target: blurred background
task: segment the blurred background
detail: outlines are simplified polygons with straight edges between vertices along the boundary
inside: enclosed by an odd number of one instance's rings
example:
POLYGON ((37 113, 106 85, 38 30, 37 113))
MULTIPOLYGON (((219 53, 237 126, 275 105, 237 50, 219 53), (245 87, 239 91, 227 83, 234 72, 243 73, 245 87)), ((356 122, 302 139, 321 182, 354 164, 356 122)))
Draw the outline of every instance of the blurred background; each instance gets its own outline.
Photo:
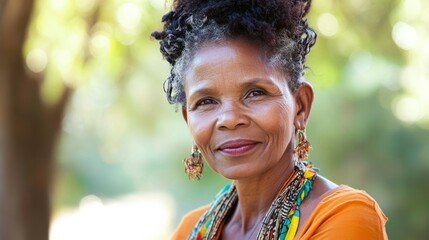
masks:
MULTIPOLYGON (((4 175, 0 189, 17 189, 21 186, 39 187, 50 196, 39 204, 30 194, 24 204, 29 209, 46 208, 50 201, 52 208, 49 235, 51 240, 85 239, 167 239, 185 213, 210 202, 219 189, 228 182, 206 168, 202 181, 192 182, 187 179, 181 160, 190 153, 192 140, 180 113, 165 100, 162 84, 169 73, 169 66, 160 56, 158 43, 148 37, 152 31, 161 29, 160 18, 170 7, 161 0, 45 0, 25 1, 0 0, 1 47, 0 76, 0 169, 4 175), (46 148, 46 161, 34 162, 31 147, 46 148), (21 173, 15 172, 25 168, 34 178, 15 182, 21 173), (14 166, 13 151, 24 153, 19 166, 14 166), (16 106, 25 114, 7 113, 16 106), (13 64, 21 64, 22 68, 11 72, 13 64), (41 132, 36 131, 42 122, 47 122, 41 132), (7 131, 12 124, 17 131, 7 131), (30 126, 28 131, 20 130, 23 126, 30 126), (41 114, 55 110, 55 114, 41 114), (22 41, 12 40, 21 36, 22 41), (24 122, 15 121, 16 116, 24 122), (27 84, 31 87, 18 87, 27 84)), ((338 183, 365 190, 375 198, 389 219, 387 227, 389 239, 423 239, 429 235, 428 201, 429 195, 429 30, 429 2, 421 0, 325 0, 315 1, 308 20, 319 34, 318 41, 309 56, 307 78, 315 88, 315 100, 307 132, 313 147, 310 158, 323 175, 338 183)), ((0 199, 0 210, 12 209, 6 200, 7 195, 21 196, 4 190, 0 199)), ((36 222, 42 217, 35 213, 30 218, 36 222)), ((6 225, 8 220, 0 217, 0 224, 6 225)))

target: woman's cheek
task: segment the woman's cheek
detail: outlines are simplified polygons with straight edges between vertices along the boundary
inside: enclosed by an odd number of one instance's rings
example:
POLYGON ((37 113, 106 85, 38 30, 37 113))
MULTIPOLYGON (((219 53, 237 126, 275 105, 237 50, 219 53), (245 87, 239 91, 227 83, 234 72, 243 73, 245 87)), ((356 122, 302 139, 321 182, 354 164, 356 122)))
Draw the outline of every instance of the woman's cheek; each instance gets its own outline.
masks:
POLYGON ((290 129, 284 129, 283 125, 284 126, 290 126, 293 120, 293 115, 292 107, 288 104, 284 102, 272 102, 268 104, 263 104, 259 105, 257 111, 253 111, 252 118, 259 125, 268 133, 273 133, 278 134, 285 133, 285 131, 290 131, 290 129))
POLYGON ((193 113, 189 115, 189 124, 190 132, 194 140, 201 148, 205 149, 208 147, 213 131, 214 119, 209 115, 211 114, 203 113, 193 113))

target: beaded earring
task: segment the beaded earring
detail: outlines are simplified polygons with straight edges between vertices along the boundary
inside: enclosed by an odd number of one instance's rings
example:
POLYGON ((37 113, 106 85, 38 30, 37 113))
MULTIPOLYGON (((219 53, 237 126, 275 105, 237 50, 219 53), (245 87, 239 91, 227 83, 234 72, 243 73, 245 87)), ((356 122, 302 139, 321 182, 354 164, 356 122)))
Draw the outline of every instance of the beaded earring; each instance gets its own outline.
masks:
POLYGON ((306 135, 306 130, 304 129, 297 129, 295 135, 296 133, 296 146, 293 152, 296 160, 298 161, 302 161, 303 160, 308 159, 309 155, 309 150, 312 148, 310 143, 308 141, 306 135))
POLYGON ((195 181, 199 180, 203 176, 202 171, 203 173, 203 166, 204 166, 201 153, 196 145, 193 145, 191 155, 183 160, 183 161, 185 165, 185 171, 188 175, 189 179, 195 181))

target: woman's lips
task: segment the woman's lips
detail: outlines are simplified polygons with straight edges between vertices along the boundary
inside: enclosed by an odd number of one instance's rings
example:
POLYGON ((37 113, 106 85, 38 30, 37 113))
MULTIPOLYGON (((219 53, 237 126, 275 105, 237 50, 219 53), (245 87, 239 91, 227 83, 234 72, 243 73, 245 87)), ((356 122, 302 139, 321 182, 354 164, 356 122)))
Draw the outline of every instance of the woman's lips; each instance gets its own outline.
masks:
POLYGON ((229 141, 221 145, 219 148, 220 151, 228 155, 234 156, 238 156, 243 155, 247 153, 255 147, 259 142, 254 141, 250 140, 232 140, 234 141, 229 141))

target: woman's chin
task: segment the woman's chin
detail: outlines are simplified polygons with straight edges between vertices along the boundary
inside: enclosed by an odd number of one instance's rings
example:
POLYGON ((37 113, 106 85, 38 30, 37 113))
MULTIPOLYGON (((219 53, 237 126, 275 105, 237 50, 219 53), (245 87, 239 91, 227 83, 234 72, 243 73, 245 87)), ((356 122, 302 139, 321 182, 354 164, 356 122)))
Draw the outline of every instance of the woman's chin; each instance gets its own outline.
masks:
POLYGON ((247 179, 255 177, 257 177, 258 174, 248 166, 232 166, 234 167, 230 167, 219 170, 217 170, 218 174, 219 174, 224 177, 231 180, 238 180, 247 179))

